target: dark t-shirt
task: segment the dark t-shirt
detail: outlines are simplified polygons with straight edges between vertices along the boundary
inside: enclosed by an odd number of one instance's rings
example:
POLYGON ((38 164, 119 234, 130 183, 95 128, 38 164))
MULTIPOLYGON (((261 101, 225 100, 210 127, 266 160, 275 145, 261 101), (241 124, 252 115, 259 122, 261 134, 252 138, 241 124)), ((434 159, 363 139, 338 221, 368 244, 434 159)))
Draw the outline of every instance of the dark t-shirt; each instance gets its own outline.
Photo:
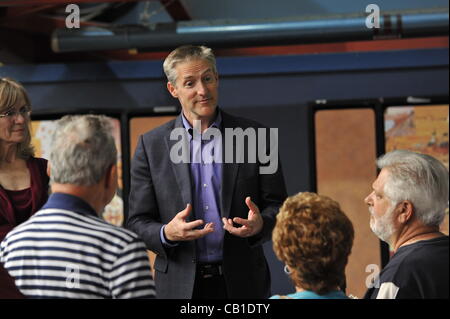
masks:
POLYGON ((366 292, 365 299, 424 299, 449 298, 449 236, 444 236, 428 240, 419 241, 399 248, 387 265, 380 273, 379 288, 371 288, 366 292))

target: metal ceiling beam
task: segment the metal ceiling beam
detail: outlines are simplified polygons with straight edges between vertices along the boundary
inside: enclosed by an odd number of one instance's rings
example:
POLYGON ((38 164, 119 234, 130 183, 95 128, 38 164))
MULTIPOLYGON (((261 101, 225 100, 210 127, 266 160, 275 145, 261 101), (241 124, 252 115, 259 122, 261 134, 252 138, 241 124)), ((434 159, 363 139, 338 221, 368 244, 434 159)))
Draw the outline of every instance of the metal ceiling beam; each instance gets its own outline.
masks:
MULTIPOLYGON (((361 41, 339 42, 298 45, 274 46, 242 47, 236 48, 219 48, 214 50, 216 56, 252 56, 306 54, 329 53, 354 52, 368 52, 373 51, 396 50, 430 49, 437 48, 449 48, 448 43, 449 39, 447 35, 444 37, 433 37, 406 39, 395 39, 383 40, 361 41)), ((123 61, 138 60, 163 60, 171 51, 140 52, 137 50, 112 50, 110 51, 98 51, 96 54, 109 60, 119 60, 123 61)))
POLYGON ((448 36, 448 8, 423 13, 408 13, 391 15, 385 14, 380 20, 380 29, 368 29, 365 24, 366 17, 362 15, 345 16, 341 15, 333 18, 287 20, 239 21, 224 23, 220 21, 182 21, 175 23, 162 23, 145 26, 114 27, 102 29, 57 29, 52 36, 52 47, 55 52, 72 52, 125 49, 137 49, 153 51, 169 49, 179 45, 202 43, 216 48, 225 47, 298 44, 380 39, 385 38, 409 38, 425 36, 448 36))

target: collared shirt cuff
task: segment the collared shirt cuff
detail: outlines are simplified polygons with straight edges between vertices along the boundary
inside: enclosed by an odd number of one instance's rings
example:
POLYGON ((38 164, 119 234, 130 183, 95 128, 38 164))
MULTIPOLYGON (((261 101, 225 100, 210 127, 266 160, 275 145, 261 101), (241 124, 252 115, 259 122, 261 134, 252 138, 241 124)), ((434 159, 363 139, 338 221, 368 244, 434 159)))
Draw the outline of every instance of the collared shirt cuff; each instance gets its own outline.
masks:
POLYGON ((167 247, 174 247, 178 246, 178 243, 176 242, 171 241, 167 239, 166 238, 164 234, 164 229, 166 225, 164 225, 161 227, 160 234, 160 238, 163 245, 167 247))

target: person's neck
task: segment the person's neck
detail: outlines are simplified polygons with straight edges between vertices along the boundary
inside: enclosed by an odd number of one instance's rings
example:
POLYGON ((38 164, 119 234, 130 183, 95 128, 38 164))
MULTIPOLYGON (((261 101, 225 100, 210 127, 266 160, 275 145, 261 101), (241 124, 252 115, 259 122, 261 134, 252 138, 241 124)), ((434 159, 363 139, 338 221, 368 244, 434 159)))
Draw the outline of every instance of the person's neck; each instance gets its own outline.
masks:
POLYGON ((394 253, 401 247, 415 243, 419 241, 431 239, 444 236, 439 230, 439 226, 427 226, 422 224, 416 221, 410 225, 405 225, 398 234, 396 239, 392 245, 394 253))
POLYGON ((183 112, 184 116, 191 126, 194 128, 195 121, 201 121, 201 133, 203 133, 211 126, 215 119, 217 114, 217 109, 216 111, 212 117, 201 117, 197 116, 187 115, 184 113, 183 112))
POLYGON ((99 217, 105 206, 103 200, 103 194, 98 185, 88 186, 78 186, 70 184, 63 184, 53 183, 51 187, 53 193, 62 193, 67 194, 78 197, 83 200, 91 206, 96 212, 99 217))
POLYGON ((0 165, 4 165, 7 166, 10 164, 15 163, 18 158, 17 153, 17 144, 15 143, 9 143, 3 144, 3 142, 0 146, 1 146, 0 159, 0 165))

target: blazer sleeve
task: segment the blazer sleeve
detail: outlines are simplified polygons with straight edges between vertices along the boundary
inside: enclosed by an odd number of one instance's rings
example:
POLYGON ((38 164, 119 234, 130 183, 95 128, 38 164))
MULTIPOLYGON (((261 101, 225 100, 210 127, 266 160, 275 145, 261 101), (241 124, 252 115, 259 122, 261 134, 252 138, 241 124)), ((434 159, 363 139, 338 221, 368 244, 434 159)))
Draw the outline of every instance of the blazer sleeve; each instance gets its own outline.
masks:
MULTIPOLYGON (((272 232, 276 222, 276 217, 282 204, 287 197, 287 193, 278 150, 278 138, 275 140, 276 146, 275 150, 273 145, 267 144, 266 154, 271 154, 270 151, 274 151, 276 150, 274 158, 277 160, 276 165, 276 170, 272 173, 267 174, 259 173, 259 199, 258 206, 264 222, 262 231, 248 239, 251 246, 259 245, 271 240, 272 232)), ((270 140, 269 133, 266 138, 270 140)), ((264 166, 261 162, 259 167, 264 166)))
POLYGON ((127 218, 126 227, 137 234, 144 242, 146 247, 159 255, 166 256, 166 252, 160 240, 160 230, 163 225, 160 221, 159 212, 153 182, 151 169, 146 149, 152 146, 144 144, 144 136, 141 135, 131 164, 131 179, 129 201, 129 213, 127 218))

